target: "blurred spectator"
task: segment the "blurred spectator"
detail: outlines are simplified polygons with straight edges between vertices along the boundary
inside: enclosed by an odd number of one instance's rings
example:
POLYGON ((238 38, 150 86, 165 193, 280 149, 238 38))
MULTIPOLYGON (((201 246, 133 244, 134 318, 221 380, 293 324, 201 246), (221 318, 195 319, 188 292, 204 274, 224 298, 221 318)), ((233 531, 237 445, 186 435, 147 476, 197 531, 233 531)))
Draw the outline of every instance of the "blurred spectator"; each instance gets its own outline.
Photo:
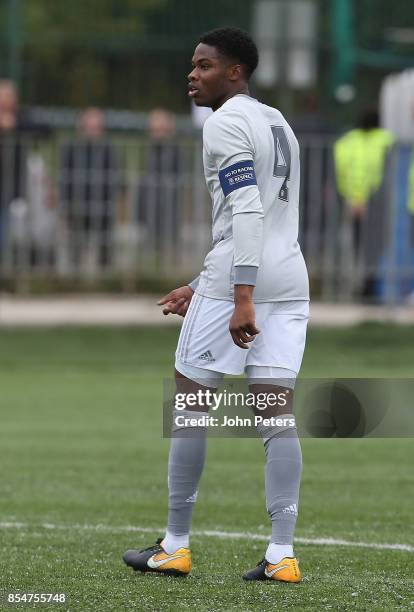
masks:
POLYGON ((183 169, 183 156, 179 144, 176 139, 176 123, 174 115, 165 109, 159 108, 151 112, 149 118, 149 142, 145 172, 140 182, 138 190, 138 221, 146 230, 147 239, 156 252, 162 256, 168 251, 173 256, 173 248, 180 226, 180 212, 181 208, 180 187, 183 169))
POLYGON ((321 109, 320 97, 317 91, 311 90, 308 92, 303 94, 302 98, 301 111, 292 117, 292 124, 295 134, 299 137, 307 135, 317 135, 318 137, 323 134, 334 134, 336 130, 327 116, 321 109))
MULTIPOLYGON (((375 197, 378 193, 383 181, 387 152, 394 142, 394 137, 389 131, 379 127, 379 118, 377 110, 369 109, 363 112, 356 128, 349 131, 336 141, 334 149, 335 168, 338 192, 343 199, 351 216, 353 253, 355 262, 360 262, 363 258, 365 264, 376 265, 380 254, 379 250, 384 246, 381 238, 383 234, 383 226, 385 219, 384 203, 375 197)), ((363 291, 364 295, 373 295, 373 282, 372 273, 368 270, 363 291)))
POLYGON ((293 116, 291 124, 300 144, 301 150, 301 208, 300 241, 301 247, 306 255, 308 266, 318 265, 320 254, 320 244, 327 229, 327 212, 325 202, 330 192, 335 191, 334 182, 331 148, 327 146, 327 136, 337 134, 326 113, 321 110, 321 102, 317 91, 311 90, 303 93, 301 111, 293 116))
MULTIPOLYGON (((13 82, 8 80, 0 80, 0 264, 4 262, 4 257, 7 249, 10 263, 18 264, 23 257, 27 263, 36 263, 37 255, 37 246, 42 251, 45 245, 43 240, 37 240, 33 233, 31 224, 37 212, 31 209, 36 186, 32 181, 33 175, 30 149, 35 148, 37 136, 49 135, 50 131, 46 126, 36 125, 30 122, 20 108, 18 92, 13 82)), ((43 219, 47 225, 50 221, 45 219, 49 214, 49 191, 50 185, 45 178, 43 195, 44 199, 37 198, 38 209, 44 206, 44 214, 43 219)), ((43 158, 39 150, 35 153, 38 164, 42 165, 44 178, 47 173, 43 158)), ((53 237, 48 231, 50 248, 47 256, 50 262, 53 237)))
POLYGON ((116 214, 117 200, 122 190, 122 180, 119 156, 116 147, 105 138, 105 115, 99 108, 87 108, 80 116, 78 127, 79 138, 63 145, 61 153, 60 168, 60 197, 69 232, 70 264, 77 266, 88 257, 97 259, 101 267, 108 267, 112 261, 112 240, 116 214))
POLYGON ((2 262, 6 244, 10 210, 14 203, 24 197, 26 189, 26 152, 22 134, 24 127, 21 123, 19 116, 19 102, 17 89, 11 81, 1 79, 0 84, 0 265, 2 262))
POLYGON ((30 263, 35 268, 49 268, 54 265, 56 252, 58 223, 57 222, 57 205, 56 188, 51 178, 43 156, 39 149, 33 148, 28 155, 27 162, 27 178, 28 230, 26 238, 30 245, 30 263))

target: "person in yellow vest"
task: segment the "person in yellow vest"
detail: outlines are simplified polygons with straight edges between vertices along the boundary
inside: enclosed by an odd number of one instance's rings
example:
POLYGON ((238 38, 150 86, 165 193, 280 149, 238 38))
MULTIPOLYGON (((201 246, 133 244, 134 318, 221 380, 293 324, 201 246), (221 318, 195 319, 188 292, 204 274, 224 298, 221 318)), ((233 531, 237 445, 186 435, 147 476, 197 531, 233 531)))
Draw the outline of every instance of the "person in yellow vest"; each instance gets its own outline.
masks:
POLYGON ((336 141, 334 147, 334 156, 337 187, 339 193, 349 210, 352 220, 352 232, 354 257, 358 262, 361 252, 361 241, 363 225, 363 221, 366 216, 369 202, 381 186, 384 174, 384 165, 387 153, 394 142, 394 135, 387 130, 379 127, 379 119, 378 112, 373 109, 367 109, 361 115, 356 128, 347 132, 336 141))

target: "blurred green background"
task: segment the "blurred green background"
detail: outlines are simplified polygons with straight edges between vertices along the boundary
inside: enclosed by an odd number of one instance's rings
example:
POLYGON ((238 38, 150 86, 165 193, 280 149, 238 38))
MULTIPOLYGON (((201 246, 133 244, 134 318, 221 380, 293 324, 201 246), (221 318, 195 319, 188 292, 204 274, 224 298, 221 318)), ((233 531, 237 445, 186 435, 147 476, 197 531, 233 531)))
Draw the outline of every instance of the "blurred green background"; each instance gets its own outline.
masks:
MULTIPOLYGON (((28 105, 80 107, 93 104, 109 107, 144 111, 163 104, 180 113, 188 111, 185 83, 193 48, 199 34, 213 27, 228 25, 241 27, 260 37, 260 26, 256 26, 259 4, 265 12, 274 10, 269 5, 279 5, 276 21, 296 20, 296 14, 286 16, 292 5, 297 5, 300 13, 304 5, 292 0, 287 3, 270 0, 264 8, 261 0, 212 0, 208 2, 176 0, 73 0, 69 3, 62 0, 3 0, 0 6, 0 75, 11 78, 20 84, 23 102, 28 105)), ((280 53, 294 45, 313 54, 316 62, 315 80, 306 87, 293 87, 284 76, 270 86, 254 85, 265 102, 277 105, 291 114, 317 109, 332 116, 338 123, 352 118, 358 109, 376 101, 380 84, 386 73, 412 66, 414 49, 414 3, 402 0, 310 0, 306 9, 315 23, 301 36, 288 34, 274 31, 274 37, 263 34, 265 44, 272 44, 280 53), (354 92, 342 89, 342 85, 350 85, 354 92)))

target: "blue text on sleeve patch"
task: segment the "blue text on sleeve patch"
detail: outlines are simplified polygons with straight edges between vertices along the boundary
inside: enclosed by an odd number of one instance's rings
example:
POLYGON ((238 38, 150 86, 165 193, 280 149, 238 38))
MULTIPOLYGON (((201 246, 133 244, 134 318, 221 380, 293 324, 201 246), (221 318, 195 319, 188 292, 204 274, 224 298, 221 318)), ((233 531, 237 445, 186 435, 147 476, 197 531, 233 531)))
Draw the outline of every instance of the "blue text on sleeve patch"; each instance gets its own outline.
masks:
POLYGON ((219 172, 219 180, 225 196, 226 196, 233 191, 240 188, 252 185, 257 185, 254 164, 253 160, 243 160, 231 165, 219 172))

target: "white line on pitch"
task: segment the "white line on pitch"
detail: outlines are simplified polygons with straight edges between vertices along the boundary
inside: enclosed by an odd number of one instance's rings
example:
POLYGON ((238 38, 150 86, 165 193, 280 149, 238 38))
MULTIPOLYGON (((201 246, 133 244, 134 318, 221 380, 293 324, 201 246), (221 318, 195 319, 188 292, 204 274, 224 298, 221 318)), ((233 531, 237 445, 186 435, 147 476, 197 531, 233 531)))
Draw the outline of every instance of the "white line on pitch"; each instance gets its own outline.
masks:
MULTIPOLYGON (((112 533, 132 532, 143 533, 155 533, 160 532, 163 530, 159 528, 133 526, 113 526, 102 524, 91 525, 89 524, 82 524, 64 525, 45 523, 33 525, 27 523, 17 522, 0 522, 0 529, 17 529, 17 530, 42 528, 50 530, 97 531, 112 533)), ((295 543, 307 545, 326 546, 335 546, 354 547, 384 550, 396 550, 414 553, 414 546, 405 544, 395 543, 381 543, 357 541, 350 541, 341 539, 329 538, 317 538, 295 537, 295 543)), ((195 530, 190 534, 194 537, 213 537, 221 539, 242 539, 264 541, 269 539, 269 535, 250 533, 252 532, 230 532, 214 530, 195 530)))

